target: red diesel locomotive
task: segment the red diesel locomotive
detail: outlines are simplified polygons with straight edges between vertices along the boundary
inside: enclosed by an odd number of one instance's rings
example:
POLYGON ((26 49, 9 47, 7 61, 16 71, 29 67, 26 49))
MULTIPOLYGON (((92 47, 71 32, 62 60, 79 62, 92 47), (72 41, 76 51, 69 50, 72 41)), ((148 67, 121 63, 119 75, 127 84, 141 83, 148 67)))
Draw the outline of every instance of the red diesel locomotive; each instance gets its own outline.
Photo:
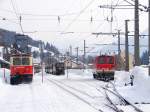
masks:
POLYGON ((11 73, 10 74, 10 83, 13 84, 17 84, 23 82, 21 81, 32 82, 33 76, 33 65, 32 58, 31 54, 13 54, 12 56, 11 54, 10 63, 11 61, 10 69, 11 73))
POLYGON ((105 81, 114 80, 114 74, 116 65, 115 56, 103 55, 99 56, 98 55, 95 59, 94 64, 94 69, 93 76, 96 80, 97 79, 105 81))

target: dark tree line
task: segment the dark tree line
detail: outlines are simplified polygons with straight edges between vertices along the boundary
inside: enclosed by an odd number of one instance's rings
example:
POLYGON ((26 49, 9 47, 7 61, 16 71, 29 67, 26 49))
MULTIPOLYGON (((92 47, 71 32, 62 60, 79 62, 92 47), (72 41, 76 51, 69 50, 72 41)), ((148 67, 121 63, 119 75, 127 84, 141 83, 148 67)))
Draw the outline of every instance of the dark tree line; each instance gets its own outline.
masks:
POLYGON ((45 48, 46 50, 54 52, 55 54, 59 54, 59 52, 58 48, 57 48, 53 45, 47 42, 45 46, 45 48))
MULTIPOLYGON (((32 45, 34 47, 40 48, 41 43, 43 47, 43 51, 44 50, 50 51, 55 53, 53 54, 59 54, 59 50, 53 45, 47 42, 46 45, 43 41, 39 40, 35 40, 30 37, 27 35, 18 34, 15 32, 10 31, 2 29, 0 29, 0 45, 5 47, 6 49, 7 50, 10 48, 15 49, 22 52, 26 53, 27 52, 31 53, 31 49, 32 45)), ((41 55, 40 52, 41 51, 33 51, 33 56, 35 57, 39 57, 41 55)), ((3 54, 7 56, 11 53, 11 51, 7 51, 6 53, 7 54, 3 54)), ((46 57, 46 54, 43 55, 46 57)), ((7 61, 9 59, 8 57, 7 61)))

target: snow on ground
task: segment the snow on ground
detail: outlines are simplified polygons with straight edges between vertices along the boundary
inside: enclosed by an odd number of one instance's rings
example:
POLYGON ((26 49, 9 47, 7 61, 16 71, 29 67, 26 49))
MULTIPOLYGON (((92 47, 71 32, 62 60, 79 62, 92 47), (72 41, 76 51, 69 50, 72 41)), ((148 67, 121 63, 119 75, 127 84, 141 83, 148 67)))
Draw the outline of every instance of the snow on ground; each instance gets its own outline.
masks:
POLYGON ((116 86, 121 86, 121 87, 125 85, 125 83, 129 83, 130 81, 130 76, 129 72, 123 71, 116 71, 115 74, 114 79, 115 77, 114 81, 116 86))
MULTIPOLYGON (((40 74, 36 74, 35 73, 33 82, 31 84, 27 84, 11 85, 8 83, 4 83, 3 78, 3 69, 0 70, 1 75, 0 88, 1 88, 0 93, 0 111, 3 112, 98 112, 98 109, 102 109, 104 108, 102 104, 102 101, 104 104, 104 99, 103 95, 98 92, 95 87, 99 82, 99 81, 93 79, 89 73, 88 70, 83 73, 83 71, 77 70, 75 75, 74 72, 76 71, 68 71, 68 76, 69 74, 68 80, 66 75, 58 76, 56 76, 44 73, 44 79, 42 84, 42 77, 40 72, 40 74)), ((109 109, 105 112, 111 112, 109 109)), ((103 82, 102 85, 104 85, 103 82)))
POLYGON ((148 68, 140 67, 136 67, 132 69, 128 72, 120 71, 116 72, 115 77, 116 77, 115 81, 116 87, 117 85, 117 89, 122 96, 128 100, 133 104, 138 104, 137 106, 140 108, 144 110, 144 112, 150 112, 150 105, 144 105, 142 104, 149 103, 150 103, 150 77, 148 75, 148 68), (131 86, 130 84, 127 86, 125 86, 124 87, 125 83, 129 83, 131 81, 130 78, 131 75, 135 76, 134 77, 133 82, 133 86, 131 86))
MULTIPOLYGON (((42 84, 42 73, 36 74, 34 75, 34 79, 32 83, 28 84, 10 85, 8 80, 10 72, 6 68, 5 73, 5 80, 4 77, 4 69, 0 69, 0 79, 1 77, 0 84, 0 111, 5 112, 98 112, 98 109, 102 110, 105 112, 114 112, 108 108, 105 104, 109 104, 105 98, 105 92, 100 88, 107 85, 109 83, 96 80, 94 80, 92 74, 92 70, 88 69, 84 70, 83 69, 79 70, 75 69, 71 70, 66 70, 64 75, 58 76, 44 73, 44 78, 42 84), (7 83, 4 82, 7 81, 7 83)), ((146 112, 149 112, 150 109, 150 105, 146 104, 140 104, 143 103, 148 103, 150 100, 149 93, 150 87, 148 86, 150 82, 147 73, 146 68, 136 67, 129 72, 119 71, 115 72, 115 83, 120 94, 127 98, 130 102, 134 103, 136 102, 141 103, 136 105, 137 106, 146 112), (130 82, 130 74, 134 75, 134 86, 124 86, 125 83, 130 82)), ((124 112, 134 112, 133 108, 129 106, 122 106, 118 105, 118 107, 124 110, 124 112)))

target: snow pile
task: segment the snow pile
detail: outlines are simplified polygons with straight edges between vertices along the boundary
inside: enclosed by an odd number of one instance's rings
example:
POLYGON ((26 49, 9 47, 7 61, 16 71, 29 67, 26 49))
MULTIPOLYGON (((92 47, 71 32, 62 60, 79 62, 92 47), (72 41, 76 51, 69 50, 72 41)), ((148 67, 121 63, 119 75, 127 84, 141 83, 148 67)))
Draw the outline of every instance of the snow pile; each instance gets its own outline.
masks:
POLYGON ((128 83, 130 82, 130 73, 125 71, 117 71, 115 72, 114 81, 117 86, 123 86, 128 83))
POLYGON ((115 82, 119 82, 120 80, 121 84, 120 82, 120 86, 122 83, 125 83, 126 79, 127 79, 131 78, 129 76, 133 75, 134 77, 133 82, 133 86, 130 85, 122 87, 117 87, 118 90, 120 94, 131 102, 134 103, 150 103, 150 99, 149 95, 150 91, 150 77, 148 75, 148 68, 139 67, 135 67, 131 70, 130 71, 130 72, 125 74, 125 72, 120 73, 118 76, 120 75, 120 77, 116 79, 118 80, 115 82), (128 78, 125 76, 123 76, 124 75, 128 75, 128 78), (122 74, 122 78, 121 79, 121 74, 122 74), (123 82, 121 82, 122 80, 123 82))
POLYGON ((148 68, 140 67, 137 66, 135 67, 128 72, 124 71, 116 71, 115 74, 114 78, 115 78, 114 80, 116 85, 119 86, 124 86, 126 83, 127 85, 130 84, 131 80, 131 78, 129 77, 133 76, 133 84, 139 86, 144 86, 145 84, 150 82, 149 79, 150 81, 148 74, 148 68))
POLYGON ((150 85, 150 79, 148 75, 148 68, 139 67, 135 67, 135 68, 131 70, 131 75, 135 76, 134 77, 134 85, 139 86, 137 87, 142 87, 148 85, 150 85))

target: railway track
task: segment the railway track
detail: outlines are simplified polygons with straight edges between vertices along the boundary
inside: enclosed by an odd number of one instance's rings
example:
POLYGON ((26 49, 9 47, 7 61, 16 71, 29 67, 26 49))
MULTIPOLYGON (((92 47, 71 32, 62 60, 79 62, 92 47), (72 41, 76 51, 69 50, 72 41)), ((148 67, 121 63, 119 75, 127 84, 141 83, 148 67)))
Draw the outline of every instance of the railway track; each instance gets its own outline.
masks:
POLYGON ((117 98, 121 101, 121 105, 128 105, 132 107, 136 112, 145 112, 134 105, 129 101, 126 99, 122 97, 124 96, 121 96, 115 87, 115 86, 112 82, 111 84, 112 86, 114 91, 111 90, 105 87, 102 88, 104 89, 106 94, 106 98, 109 102, 111 105, 112 106, 108 105, 105 106, 107 106, 116 112, 124 112, 124 111, 120 109, 114 104, 110 98, 107 93, 108 92, 112 94, 117 97, 119 97, 117 98))
POLYGON ((118 112, 124 112, 124 111, 120 109, 114 104, 106 92, 105 95, 106 93, 106 98, 111 105, 106 104, 106 106, 113 110, 113 111, 118 112))
POLYGON ((75 88, 69 85, 62 82, 62 81, 54 80, 57 82, 69 88, 82 94, 90 98, 94 99, 96 97, 89 95, 91 94, 89 94, 85 92, 75 88))
POLYGON ((100 112, 105 112, 103 110, 96 107, 90 103, 90 102, 83 98, 79 95, 76 93, 77 92, 79 93, 86 96, 87 97, 88 97, 93 100, 94 98, 85 93, 84 92, 74 88, 59 81, 52 79, 54 80, 48 79, 46 80, 60 88, 66 92, 77 98, 79 100, 85 103, 94 109, 100 112), (76 92, 72 92, 75 91, 76 91, 76 92))
MULTIPOLYGON (((101 88, 97 89, 95 85, 87 83, 84 83, 90 86, 91 87, 95 88, 104 95, 106 99, 109 103, 108 105, 106 102, 105 106, 110 109, 114 111, 115 112, 124 112, 123 110, 119 109, 117 105, 114 103, 113 102, 107 93, 112 94, 119 99, 120 103, 120 105, 128 105, 132 107, 136 112, 143 112, 143 111, 131 103, 120 95, 115 87, 116 86, 112 83, 109 83, 113 86, 110 86, 114 89, 112 90, 110 90, 108 85, 104 85, 107 87, 102 86, 98 86, 101 88), (103 90, 105 91, 102 91, 103 90)), ((92 96, 84 91, 81 90, 73 87, 61 81, 53 79, 47 79, 48 81, 49 82, 57 86, 66 92, 77 98, 79 100, 85 103, 96 110, 100 112, 106 112, 104 110, 100 109, 94 105, 92 104, 94 103, 90 102, 96 100, 94 96, 92 96)))

